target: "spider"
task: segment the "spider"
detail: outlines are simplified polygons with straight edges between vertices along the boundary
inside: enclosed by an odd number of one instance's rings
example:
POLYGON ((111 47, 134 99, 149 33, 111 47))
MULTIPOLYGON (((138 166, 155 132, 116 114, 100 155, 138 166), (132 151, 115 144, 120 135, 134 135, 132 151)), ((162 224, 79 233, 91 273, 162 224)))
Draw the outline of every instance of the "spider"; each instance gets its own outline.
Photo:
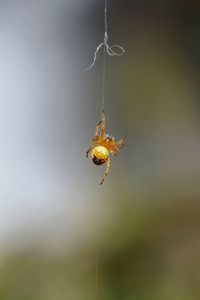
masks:
POLYGON ((87 159, 90 152, 92 150, 91 154, 92 160, 94 164, 99 165, 106 163, 106 167, 104 175, 100 185, 102 185, 104 181, 106 176, 108 175, 110 168, 110 159, 109 154, 116 156, 117 154, 124 145, 127 135, 124 135, 120 141, 118 142, 112 137, 106 134, 105 131, 106 126, 105 117, 105 113, 103 109, 102 114, 102 119, 96 126, 95 133, 91 143, 90 147, 86 152, 87 159))

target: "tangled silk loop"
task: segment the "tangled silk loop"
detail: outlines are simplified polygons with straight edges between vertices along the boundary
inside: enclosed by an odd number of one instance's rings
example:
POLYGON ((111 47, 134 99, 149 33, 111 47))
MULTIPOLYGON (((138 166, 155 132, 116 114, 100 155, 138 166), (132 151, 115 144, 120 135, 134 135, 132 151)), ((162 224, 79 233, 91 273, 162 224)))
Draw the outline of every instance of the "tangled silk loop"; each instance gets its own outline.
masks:
POLYGON ((104 19, 105 24, 104 41, 98 45, 95 52, 93 61, 91 65, 83 71, 87 71, 89 70, 95 65, 97 58, 97 56, 101 48, 104 47, 106 53, 110 56, 122 56, 125 52, 124 48, 116 44, 109 46, 108 41, 108 33, 107 16, 107 1, 105 1, 104 19))

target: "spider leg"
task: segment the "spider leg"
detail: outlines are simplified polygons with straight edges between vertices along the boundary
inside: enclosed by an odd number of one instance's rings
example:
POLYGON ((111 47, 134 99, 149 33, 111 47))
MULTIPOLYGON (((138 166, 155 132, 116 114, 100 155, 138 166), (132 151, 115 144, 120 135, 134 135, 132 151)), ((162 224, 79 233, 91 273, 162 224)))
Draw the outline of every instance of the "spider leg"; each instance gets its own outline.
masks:
POLYGON ((102 185, 104 181, 106 176, 108 175, 110 168, 110 159, 108 156, 108 158, 105 171, 103 178, 100 184, 101 185, 102 185))
POLYGON ((95 130, 94 139, 97 139, 99 137, 99 133, 98 135, 100 126, 102 123, 102 121, 100 121, 96 126, 95 130))
POLYGON ((92 148, 92 146, 90 146, 90 147, 86 152, 86 158, 88 158, 88 156, 92 148))
POLYGON ((126 137, 127 139, 127 134, 125 134, 118 143, 119 150, 124 147, 125 141, 126 137))
POLYGON ((92 142, 89 149, 86 151, 86 157, 87 159, 90 151, 91 151, 95 144, 95 141, 97 141, 99 137, 99 133, 98 135, 99 131, 99 129, 102 122, 101 120, 96 126, 95 130, 94 137, 92 140, 92 142))
POLYGON ((118 151, 119 150, 110 150, 111 155, 116 156, 116 155, 118 151))
POLYGON ((102 110, 102 120, 101 133, 101 137, 103 137, 104 139, 105 133, 105 129, 106 125, 105 114, 104 110, 102 110))
POLYGON ((117 141, 116 143, 116 147, 113 148, 115 149, 110 150, 110 153, 114 156, 118 155, 117 154, 121 149, 122 148, 124 147, 126 136, 127 138, 127 134, 125 134, 118 143, 117 141))

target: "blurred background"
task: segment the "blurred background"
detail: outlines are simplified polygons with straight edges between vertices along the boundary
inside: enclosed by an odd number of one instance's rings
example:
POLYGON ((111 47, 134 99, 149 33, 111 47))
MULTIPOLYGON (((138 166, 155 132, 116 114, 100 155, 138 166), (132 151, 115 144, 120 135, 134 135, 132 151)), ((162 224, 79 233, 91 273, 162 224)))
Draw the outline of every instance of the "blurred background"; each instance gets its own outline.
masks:
POLYGON ((121 57, 106 57, 106 95, 105 104, 108 132, 118 139, 125 133, 129 134, 126 145, 119 155, 111 161, 111 172, 103 186, 99 186, 105 167, 97 167, 84 157, 89 145, 96 124, 100 119, 102 92, 102 51, 98 57, 95 67, 86 73, 82 71, 91 64, 97 45, 103 40, 104 30, 103 18, 104 0, 36 0, 0 1, 0 300, 94 300, 96 292, 96 260, 99 242, 98 300, 200 300, 200 134, 200 94, 199 90, 200 66, 200 5, 198 1, 180 0, 145 1, 133 0, 108 0, 108 20, 110 43, 122 45, 127 52, 121 57))

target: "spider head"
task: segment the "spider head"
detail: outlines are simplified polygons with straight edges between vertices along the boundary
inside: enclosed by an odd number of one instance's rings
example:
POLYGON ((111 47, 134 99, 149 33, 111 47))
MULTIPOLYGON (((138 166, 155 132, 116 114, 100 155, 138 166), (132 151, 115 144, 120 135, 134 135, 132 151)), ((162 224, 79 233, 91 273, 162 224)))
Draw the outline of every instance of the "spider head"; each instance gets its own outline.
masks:
POLYGON ((109 141, 109 142, 114 140, 115 139, 111 136, 107 134, 106 136, 106 140, 109 141))
POLYGON ((105 163, 108 158, 109 154, 109 153, 108 149, 103 146, 96 146, 92 151, 92 159, 93 163, 97 165, 101 165, 105 163))

